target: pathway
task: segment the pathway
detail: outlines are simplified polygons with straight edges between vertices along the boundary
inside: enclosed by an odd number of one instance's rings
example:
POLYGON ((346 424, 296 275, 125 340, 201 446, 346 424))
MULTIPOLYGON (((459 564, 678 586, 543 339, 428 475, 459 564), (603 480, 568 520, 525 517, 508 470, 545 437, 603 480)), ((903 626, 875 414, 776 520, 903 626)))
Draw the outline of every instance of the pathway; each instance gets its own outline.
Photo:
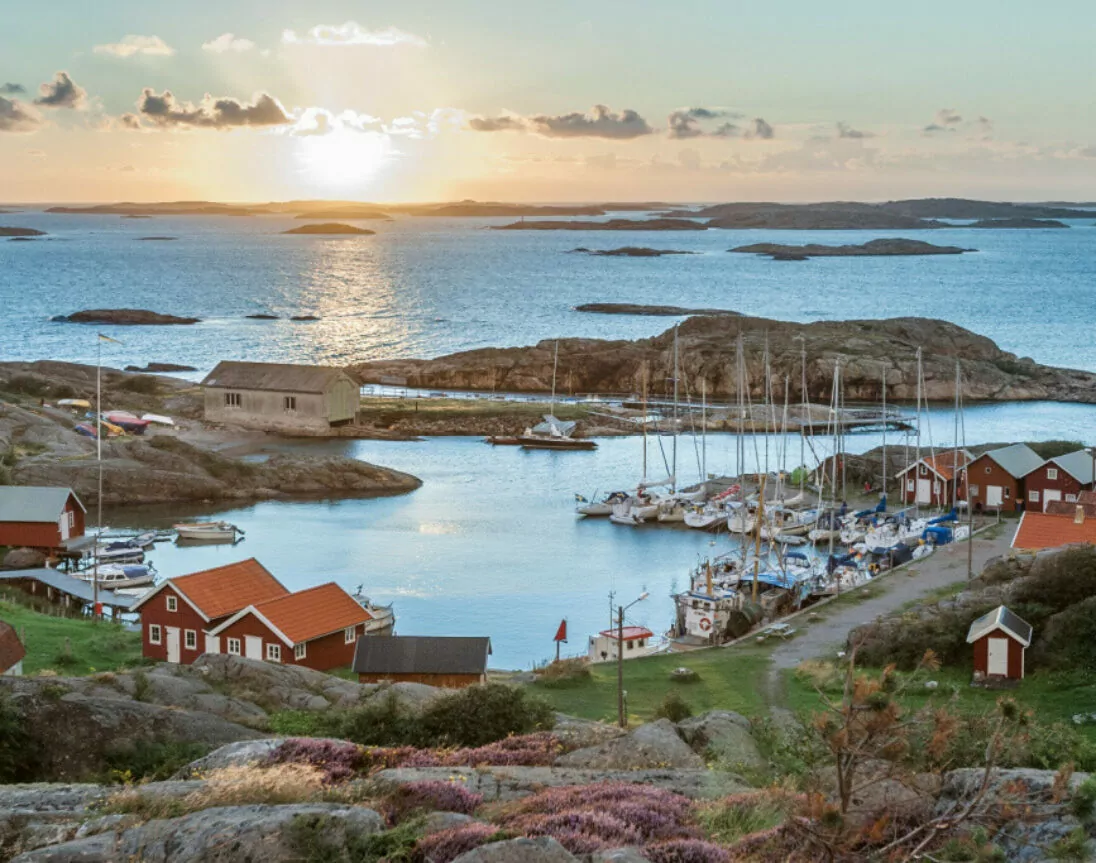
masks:
MULTIPOLYGON (((965 542, 942 547, 925 560, 913 563, 872 585, 870 598, 851 604, 836 602, 829 608, 820 608, 820 619, 809 621, 803 614, 792 623, 800 631, 792 640, 778 645, 772 653, 768 686, 770 698, 775 707, 782 701, 782 671, 796 667, 803 660, 834 655, 844 647, 848 634, 853 628, 893 612, 934 590, 966 580, 968 548, 965 542)), ((973 572, 978 574, 989 559, 1007 553, 1015 528, 1009 521, 1001 527, 992 527, 987 531, 988 537, 975 536, 973 552, 973 572)))

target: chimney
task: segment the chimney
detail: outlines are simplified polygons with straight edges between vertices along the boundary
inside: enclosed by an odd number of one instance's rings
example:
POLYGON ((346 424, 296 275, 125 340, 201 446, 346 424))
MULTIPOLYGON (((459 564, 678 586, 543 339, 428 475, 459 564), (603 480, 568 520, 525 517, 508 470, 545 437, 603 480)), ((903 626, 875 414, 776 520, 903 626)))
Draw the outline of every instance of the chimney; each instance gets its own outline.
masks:
POLYGON ((1085 523, 1085 510, 1084 505, 1078 504, 1075 508, 1074 523, 1079 525, 1085 523))

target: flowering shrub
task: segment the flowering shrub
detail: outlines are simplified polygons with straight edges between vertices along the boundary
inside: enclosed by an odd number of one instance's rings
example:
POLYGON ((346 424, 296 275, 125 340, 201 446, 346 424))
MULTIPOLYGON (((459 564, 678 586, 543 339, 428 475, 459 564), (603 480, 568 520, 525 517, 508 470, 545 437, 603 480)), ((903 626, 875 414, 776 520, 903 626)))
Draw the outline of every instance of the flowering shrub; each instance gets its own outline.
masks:
POLYGON ((376 748, 368 750, 366 754, 373 769, 386 769, 395 767, 476 766, 552 766, 563 749, 559 740, 551 733, 539 732, 531 734, 510 737, 479 747, 447 750, 419 749, 412 747, 376 748))
POLYGON ((501 833, 495 826, 478 822, 474 822, 466 825, 441 831, 424 837, 418 844, 417 851, 420 856, 431 863, 448 863, 465 853, 492 841, 509 838, 507 834, 501 833))
POLYGON ((420 781, 400 785, 388 798, 384 807, 387 816, 394 824, 407 814, 419 810, 453 812, 471 815, 483 801, 482 795, 469 790, 459 783, 443 781, 420 781))
POLYGON ((729 863, 731 855, 724 847, 705 841, 696 839, 680 839, 646 846, 643 853, 651 863, 729 863))
POLYGON ((306 764, 317 768, 322 772, 325 783, 331 784, 349 780, 363 771, 370 763, 363 750, 355 744, 338 741, 303 738, 293 738, 285 741, 270 753, 267 760, 269 764, 306 764))

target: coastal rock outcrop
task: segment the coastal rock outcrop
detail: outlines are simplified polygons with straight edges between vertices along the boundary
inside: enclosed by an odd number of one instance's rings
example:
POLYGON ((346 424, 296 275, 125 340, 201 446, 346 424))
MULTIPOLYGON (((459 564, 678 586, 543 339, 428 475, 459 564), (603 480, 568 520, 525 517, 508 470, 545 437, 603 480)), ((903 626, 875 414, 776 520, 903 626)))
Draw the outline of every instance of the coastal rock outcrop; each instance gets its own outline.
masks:
POLYGON ((334 223, 328 222, 326 223, 303 225, 282 232, 283 235, 359 235, 363 236, 376 234, 371 230, 341 223, 334 223))
MULTIPOLYGON (((917 349, 922 348, 925 387, 922 395, 933 401, 953 400, 956 359, 960 362, 966 399, 994 401, 1043 400, 1096 403, 1096 375, 1089 372, 1045 366, 1002 350, 990 339, 947 321, 917 318, 794 323, 754 317, 702 316, 688 318, 677 328, 681 369, 694 394, 704 387, 710 398, 734 398, 736 339, 742 335, 751 396, 762 398, 765 376, 764 353, 767 340, 774 381, 792 380, 794 402, 798 397, 803 347, 807 356, 808 397, 820 403, 829 399, 835 361, 841 361, 845 395, 851 401, 879 401, 882 394, 882 371, 885 367, 889 398, 912 401, 917 393, 917 349)), ((475 389, 491 391, 548 392, 551 388, 555 340, 546 340, 532 347, 473 350, 427 360, 388 360, 358 364, 352 368, 366 384, 399 378, 409 386, 430 389, 475 389)), ((575 338, 559 339, 558 376, 568 381, 576 392, 639 393, 645 380, 659 382, 672 379, 674 335, 672 328, 657 336, 634 341, 575 338)), ((658 384, 651 396, 665 396, 658 384)))
POLYGON ((687 219, 661 218, 655 218, 646 220, 612 219, 605 221, 580 221, 546 220, 523 221, 500 226, 491 226, 491 230, 532 230, 551 231, 574 230, 599 231, 700 231, 707 230, 708 225, 687 219))
POLYGON ((571 250, 572 253, 587 254, 593 256, 647 258, 678 255, 690 255, 699 254, 699 252, 668 249, 657 249, 646 247, 639 247, 628 246, 612 249, 592 249, 581 247, 571 250))
POLYGON ((0 226, 0 237, 21 238, 45 236, 47 232, 35 229, 18 227, 10 227, 0 226))
POLYGON ((64 316, 56 316, 50 320, 61 322, 89 324, 140 325, 188 325, 201 322, 199 318, 178 316, 137 309, 97 309, 80 311, 64 316))
POLYGON ((862 244, 833 246, 818 244, 809 244, 801 246, 767 243, 761 243, 736 247, 728 251, 736 253, 751 253, 769 256, 779 260, 798 260, 814 257, 906 256, 941 255, 953 255, 976 251, 954 246, 940 246, 922 241, 896 238, 872 240, 862 244))
POLYGON ((125 371, 129 372, 144 373, 163 373, 186 372, 198 371, 195 367, 187 365, 164 362, 149 362, 144 367, 140 367, 131 365, 125 367, 125 371))
POLYGON ((606 770, 634 770, 659 768, 700 769, 704 767, 704 762, 681 737, 673 724, 666 718, 641 726, 626 736, 614 739, 599 745, 567 753, 558 759, 559 766, 606 770))
POLYGON ((1069 228, 1070 226, 1060 221, 1044 219, 1024 218, 1005 218, 1003 219, 989 219, 977 221, 961 227, 984 229, 1002 228, 1007 229, 1058 229, 1069 228))
POLYGON ((690 308, 667 305, 651 305, 616 303, 588 303, 576 306, 574 310, 579 312, 605 314, 648 316, 687 316, 696 315, 739 316, 739 313, 729 310, 705 308, 690 308))

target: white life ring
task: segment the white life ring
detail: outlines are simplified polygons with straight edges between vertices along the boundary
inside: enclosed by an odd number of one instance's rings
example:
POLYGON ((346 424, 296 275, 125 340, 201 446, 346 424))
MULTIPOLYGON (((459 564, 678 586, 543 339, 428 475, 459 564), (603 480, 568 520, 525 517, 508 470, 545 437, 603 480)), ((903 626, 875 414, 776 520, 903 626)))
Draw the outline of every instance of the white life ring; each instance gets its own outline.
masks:
POLYGON ((706 631, 710 630, 712 626, 712 621, 708 618, 704 617, 699 620, 699 626, 701 630, 706 631))

